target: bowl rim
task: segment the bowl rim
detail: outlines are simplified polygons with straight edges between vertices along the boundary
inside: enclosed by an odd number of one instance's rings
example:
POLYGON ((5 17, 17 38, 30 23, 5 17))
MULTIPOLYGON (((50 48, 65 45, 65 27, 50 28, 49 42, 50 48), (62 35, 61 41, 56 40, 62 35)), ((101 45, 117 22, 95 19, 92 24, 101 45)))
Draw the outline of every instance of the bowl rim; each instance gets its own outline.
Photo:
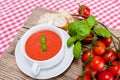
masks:
POLYGON ((37 25, 31 28, 22 36, 20 46, 25 57, 30 61, 40 63, 50 63, 56 61, 56 62, 61 60, 64 56, 64 48, 65 44, 63 40, 64 35, 61 33, 59 29, 61 28, 58 28, 52 25, 48 24, 39 24, 41 25, 37 25), (50 30, 56 33, 60 38, 62 42, 61 48, 57 54, 51 58, 49 59, 38 61, 40 60, 35 60, 29 57, 26 52, 25 49, 26 48, 22 46, 25 46, 25 44, 28 38, 33 34, 38 31, 42 30, 46 30, 46 29, 50 30), (41 26, 44 26, 42 29, 41 26), (62 58, 60 59, 60 55, 62 58), (59 58, 60 60, 57 59, 59 58))

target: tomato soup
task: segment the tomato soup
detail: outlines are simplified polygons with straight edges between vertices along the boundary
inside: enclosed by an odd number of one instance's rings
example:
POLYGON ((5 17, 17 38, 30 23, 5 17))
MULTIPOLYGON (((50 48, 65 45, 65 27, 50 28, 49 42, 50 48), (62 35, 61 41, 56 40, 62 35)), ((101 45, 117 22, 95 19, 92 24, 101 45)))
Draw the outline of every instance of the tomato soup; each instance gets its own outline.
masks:
POLYGON ((43 31, 39 31, 31 35, 28 39, 26 43, 25 48, 27 55, 31 58, 35 60, 47 60, 51 58, 56 55, 59 51, 62 45, 62 42, 60 38, 55 32, 48 30, 41 30, 43 31), (41 41, 40 43, 40 38, 41 36, 45 36, 46 38, 46 44, 47 50, 45 52, 43 51, 41 45, 42 47, 41 41))

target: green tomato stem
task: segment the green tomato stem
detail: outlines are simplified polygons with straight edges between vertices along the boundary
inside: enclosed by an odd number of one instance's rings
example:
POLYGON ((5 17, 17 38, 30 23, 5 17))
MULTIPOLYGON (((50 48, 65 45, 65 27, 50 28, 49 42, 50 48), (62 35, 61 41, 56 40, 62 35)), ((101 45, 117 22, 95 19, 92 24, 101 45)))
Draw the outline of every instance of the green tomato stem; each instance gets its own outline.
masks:
POLYGON ((114 41, 112 36, 113 43, 116 51, 118 50, 115 44, 115 41, 114 41))
POLYGON ((118 76, 116 76, 115 80, 118 80, 119 76, 120 78, 120 73, 118 76))
POLYGON ((92 41, 90 45, 90 53, 88 61, 84 64, 86 64, 91 62, 92 58, 93 54, 92 56, 93 50, 93 46, 95 43, 93 42, 95 42, 93 38, 92 41))
POLYGON ((94 75, 93 70, 92 73, 92 80, 97 80, 94 75))

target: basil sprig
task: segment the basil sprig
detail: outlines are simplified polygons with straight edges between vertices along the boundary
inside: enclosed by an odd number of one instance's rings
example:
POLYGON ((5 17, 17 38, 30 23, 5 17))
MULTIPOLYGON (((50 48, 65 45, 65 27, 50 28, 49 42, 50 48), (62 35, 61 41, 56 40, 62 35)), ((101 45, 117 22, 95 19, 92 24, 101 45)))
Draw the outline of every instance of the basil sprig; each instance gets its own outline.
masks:
POLYGON ((68 31, 71 36, 67 41, 67 46, 70 47, 74 44, 73 51, 73 53, 75 58, 78 59, 80 58, 80 52, 82 48, 81 46, 81 42, 79 41, 81 41, 86 38, 86 37, 90 35, 90 32, 92 32, 98 36, 106 37, 107 38, 111 36, 109 35, 111 35, 109 31, 104 28, 94 28, 96 24, 97 26, 98 22, 94 16, 89 16, 87 19, 83 20, 76 19, 74 22, 69 23, 68 27, 68 31))

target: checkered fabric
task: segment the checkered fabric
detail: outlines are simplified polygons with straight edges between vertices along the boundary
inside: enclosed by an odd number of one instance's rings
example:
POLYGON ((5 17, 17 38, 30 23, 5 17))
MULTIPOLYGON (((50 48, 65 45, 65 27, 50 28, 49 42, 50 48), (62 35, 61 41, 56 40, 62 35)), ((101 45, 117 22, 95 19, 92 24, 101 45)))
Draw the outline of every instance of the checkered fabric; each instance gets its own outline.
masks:
POLYGON ((34 10, 36 6, 40 6, 51 10, 56 11, 60 9, 60 8, 64 8, 65 9, 72 14, 77 14, 78 4, 84 4, 88 6, 91 10, 91 14, 97 17, 98 20, 108 26, 109 28, 118 29, 120 30, 120 1, 118 0, 4 0, 0 1, 0 55, 2 55, 2 54, 7 47, 8 47, 15 37, 19 30, 24 24, 24 23, 28 18, 32 12, 33 8, 34 10))

